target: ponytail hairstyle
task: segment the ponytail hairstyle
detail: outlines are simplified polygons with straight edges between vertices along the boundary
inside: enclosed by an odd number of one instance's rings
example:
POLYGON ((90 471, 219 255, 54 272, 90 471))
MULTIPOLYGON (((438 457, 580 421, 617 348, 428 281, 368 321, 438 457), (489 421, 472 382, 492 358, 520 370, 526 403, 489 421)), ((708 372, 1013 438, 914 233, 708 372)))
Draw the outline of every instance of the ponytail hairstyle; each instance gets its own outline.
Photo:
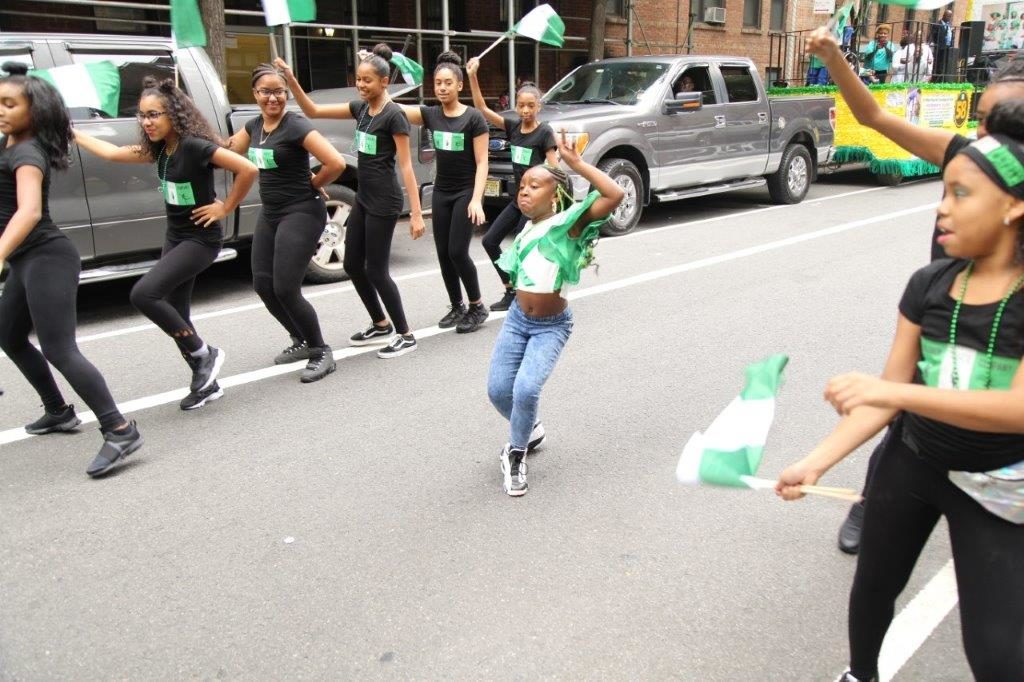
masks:
POLYGON ((20 87, 29 104, 30 126, 33 139, 41 146, 50 167, 57 170, 67 169, 70 164, 70 142, 73 137, 69 113, 59 92, 47 81, 41 78, 27 75, 28 67, 24 63, 10 61, 4 63, 0 68, 9 75, 0 77, 0 83, 9 84, 20 87))
POLYGON ((373 47, 372 51, 362 58, 360 64, 367 64, 371 66, 378 77, 382 79, 390 77, 391 69, 391 61, 393 53, 390 47, 384 43, 379 43, 373 47))
MULTIPOLYGON (((143 81, 143 89, 140 99, 150 96, 160 99, 164 106, 172 126, 179 138, 195 137, 207 140, 223 147, 223 142, 200 112, 194 103, 182 90, 177 87, 172 79, 157 80, 153 77, 146 77, 143 81)), ((140 126, 140 146, 150 158, 157 159, 164 145, 164 141, 156 142, 151 141, 140 126)))
POLYGON ((435 77, 441 70, 446 69, 450 70, 455 76, 458 82, 463 82, 463 78, 462 59, 458 54, 449 50, 443 52, 437 57, 435 69, 434 73, 435 77))
POLYGON ((255 89, 257 82, 262 78, 269 75, 279 77, 286 85, 287 83, 284 72, 273 65, 268 63, 260 63, 253 68, 251 76, 251 87, 255 89))
POLYGON ((523 81, 516 93, 516 98, 522 94, 534 94, 538 101, 541 99, 541 90, 531 81, 523 81))

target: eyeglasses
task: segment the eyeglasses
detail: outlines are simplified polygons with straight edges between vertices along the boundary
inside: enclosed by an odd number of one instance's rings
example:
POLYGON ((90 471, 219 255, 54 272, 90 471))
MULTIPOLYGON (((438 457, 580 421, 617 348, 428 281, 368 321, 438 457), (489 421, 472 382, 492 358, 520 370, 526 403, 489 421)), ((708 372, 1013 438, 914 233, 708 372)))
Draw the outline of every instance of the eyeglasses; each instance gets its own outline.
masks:
POLYGON ((147 121, 155 121, 168 113, 164 111, 154 111, 142 112, 137 112, 135 117, 140 124, 147 121))
POLYGON ((287 89, 272 89, 261 88, 256 90, 257 94, 265 98, 273 97, 278 98, 284 98, 287 93, 287 89))

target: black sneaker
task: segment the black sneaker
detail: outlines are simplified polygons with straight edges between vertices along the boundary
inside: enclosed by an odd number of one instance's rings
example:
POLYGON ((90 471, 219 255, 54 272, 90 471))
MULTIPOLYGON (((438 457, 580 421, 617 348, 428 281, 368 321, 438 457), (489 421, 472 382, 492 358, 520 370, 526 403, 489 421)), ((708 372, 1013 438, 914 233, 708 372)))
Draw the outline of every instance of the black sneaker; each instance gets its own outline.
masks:
POLYGON ((877 682, 877 677, 872 677, 868 679, 862 680, 852 675, 848 668, 835 682, 877 682))
POLYGON ((535 451, 544 443, 546 435, 545 430, 542 423, 539 421, 534 425, 527 448, 527 452, 532 454, 535 451))
POLYGON ((195 364, 193 370, 193 377, 190 386, 190 392, 197 393, 209 387, 216 379, 222 366, 226 356, 224 351, 212 346, 208 346, 208 353, 204 356, 193 358, 195 364))
POLYGON ((350 344, 356 346, 361 346, 382 343, 387 343, 388 339, 394 332, 393 326, 389 323, 386 327, 381 327, 374 324, 369 327, 364 331, 356 333, 350 337, 350 344))
POLYGON ((67 405, 60 413, 54 414, 44 409, 44 415, 40 418, 24 427, 27 433, 35 435, 41 435, 56 432, 65 432, 74 430, 82 422, 75 413, 73 405, 67 405))
POLYGON ((480 302, 475 304, 471 304, 468 310, 458 323, 456 329, 456 333, 469 333, 475 331, 485 322, 489 315, 488 309, 480 302))
POLYGON ((204 405, 217 399, 224 395, 224 390, 216 381, 200 391, 193 391, 183 398, 177 406, 184 410, 197 410, 204 405))
POLYGON ((333 352, 330 346, 326 345, 317 349, 311 349, 313 354, 310 358, 305 369, 303 371, 300 380, 303 383, 310 383, 318 381, 336 370, 336 362, 333 356, 333 352))
POLYGON ((507 443, 500 454, 503 477, 503 487, 508 496, 522 496, 527 492, 528 486, 527 482, 526 450, 511 448, 507 443))
POLYGON ((438 327, 444 329, 456 326, 467 312, 464 304, 460 302, 461 303, 452 304, 449 311, 438 323, 438 327))
POLYGON ((515 290, 506 288, 502 297, 500 300, 490 305, 489 308, 492 311, 507 311, 516 297, 515 290))
POLYGON ((860 502, 852 505, 849 512, 840 529, 838 539, 838 546, 841 551, 848 554, 855 555, 858 553, 861 539, 864 511, 864 503, 860 502))
POLYGON ((144 441, 136 426, 136 422, 130 421, 127 433, 119 434, 112 431, 103 433, 104 442, 99 452, 87 469, 86 473, 91 477, 97 477, 105 475, 118 463, 137 450, 143 445, 144 441))
POLYGON ((281 351, 274 359, 274 364, 277 365, 287 364, 304 360, 308 360, 310 356, 310 350, 306 342, 292 337, 293 344, 289 346, 281 351))
POLYGON ((413 335, 408 335, 396 334, 387 346, 379 350, 377 353, 378 358, 389 359, 399 357, 405 354, 415 351, 418 346, 417 342, 413 335))

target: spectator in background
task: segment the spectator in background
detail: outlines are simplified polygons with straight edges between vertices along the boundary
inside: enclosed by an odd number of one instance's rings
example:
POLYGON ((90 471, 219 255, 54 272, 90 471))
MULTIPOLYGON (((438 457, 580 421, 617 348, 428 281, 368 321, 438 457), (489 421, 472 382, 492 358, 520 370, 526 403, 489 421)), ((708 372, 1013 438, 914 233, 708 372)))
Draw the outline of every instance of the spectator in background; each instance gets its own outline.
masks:
POLYGON ((863 67, 873 75, 872 82, 885 83, 892 68, 895 51, 890 39, 891 33, 891 24, 881 24, 876 28, 875 37, 862 51, 863 61, 863 67))
POLYGON ((933 79, 936 82, 943 82, 950 71, 949 58, 954 39, 953 12, 950 8, 943 12, 941 22, 932 26, 930 39, 935 57, 935 75, 933 79))
POLYGON ((928 44, 923 42, 923 33, 919 30, 916 35, 910 36, 908 43, 895 54, 893 68, 893 76, 891 82, 895 83, 910 82, 930 82, 934 63, 934 56, 928 44))
POLYGON ((827 67, 825 67, 823 62, 815 56, 811 54, 806 80, 806 86, 821 85, 827 85, 829 82, 829 75, 827 67))
POLYGON ((503 93, 498 97, 497 104, 497 111, 507 111, 510 107, 510 101, 508 93, 503 93))

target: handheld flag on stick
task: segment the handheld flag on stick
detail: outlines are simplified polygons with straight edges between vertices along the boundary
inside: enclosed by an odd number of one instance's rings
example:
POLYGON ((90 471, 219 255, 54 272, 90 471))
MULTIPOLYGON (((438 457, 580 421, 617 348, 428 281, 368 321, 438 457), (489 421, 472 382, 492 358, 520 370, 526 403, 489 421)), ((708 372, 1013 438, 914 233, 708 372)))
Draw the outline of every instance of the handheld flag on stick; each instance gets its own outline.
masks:
POLYGON ((396 67, 402 75, 404 80, 408 83, 419 85, 423 83, 424 73, 424 69, 420 64, 398 52, 393 52, 391 62, 396 67))
POLYGON ((177 49, 192 47, 205 47, 207 43, 206 36, 198 6, 198 0, 171 0, 170 7, 172 30, 172 36, 177 49))
POLYGON ((316 7, 315 0, 262 0, 267 26, 273 26, 298 22, 307 22, 316 20, 316 7))
POLYGON ((851 14, 854 10, 855 4, 853 0, 850 0, 834 14, 828 23, 828 28, 841 44, 846 26, 850 23, 851 14))
POLYGON ((481 58, 508 37, 512 35, 519 35, 530 38, 539 42, 557 47, 563 47, 565 41, 564 37, 565 29, 564 23, 552 7, 546 3, 536 7, 525 15, 510 31, 504 34, 477 56, 481 58))
POLYGON ((57 89, 68 108, 83 107, 103 112, 112 118, 118 117, 121 80, 117 66, 109 60, 57 67, 49 69, 32 70, 30 74, 47 81, 57 89))

